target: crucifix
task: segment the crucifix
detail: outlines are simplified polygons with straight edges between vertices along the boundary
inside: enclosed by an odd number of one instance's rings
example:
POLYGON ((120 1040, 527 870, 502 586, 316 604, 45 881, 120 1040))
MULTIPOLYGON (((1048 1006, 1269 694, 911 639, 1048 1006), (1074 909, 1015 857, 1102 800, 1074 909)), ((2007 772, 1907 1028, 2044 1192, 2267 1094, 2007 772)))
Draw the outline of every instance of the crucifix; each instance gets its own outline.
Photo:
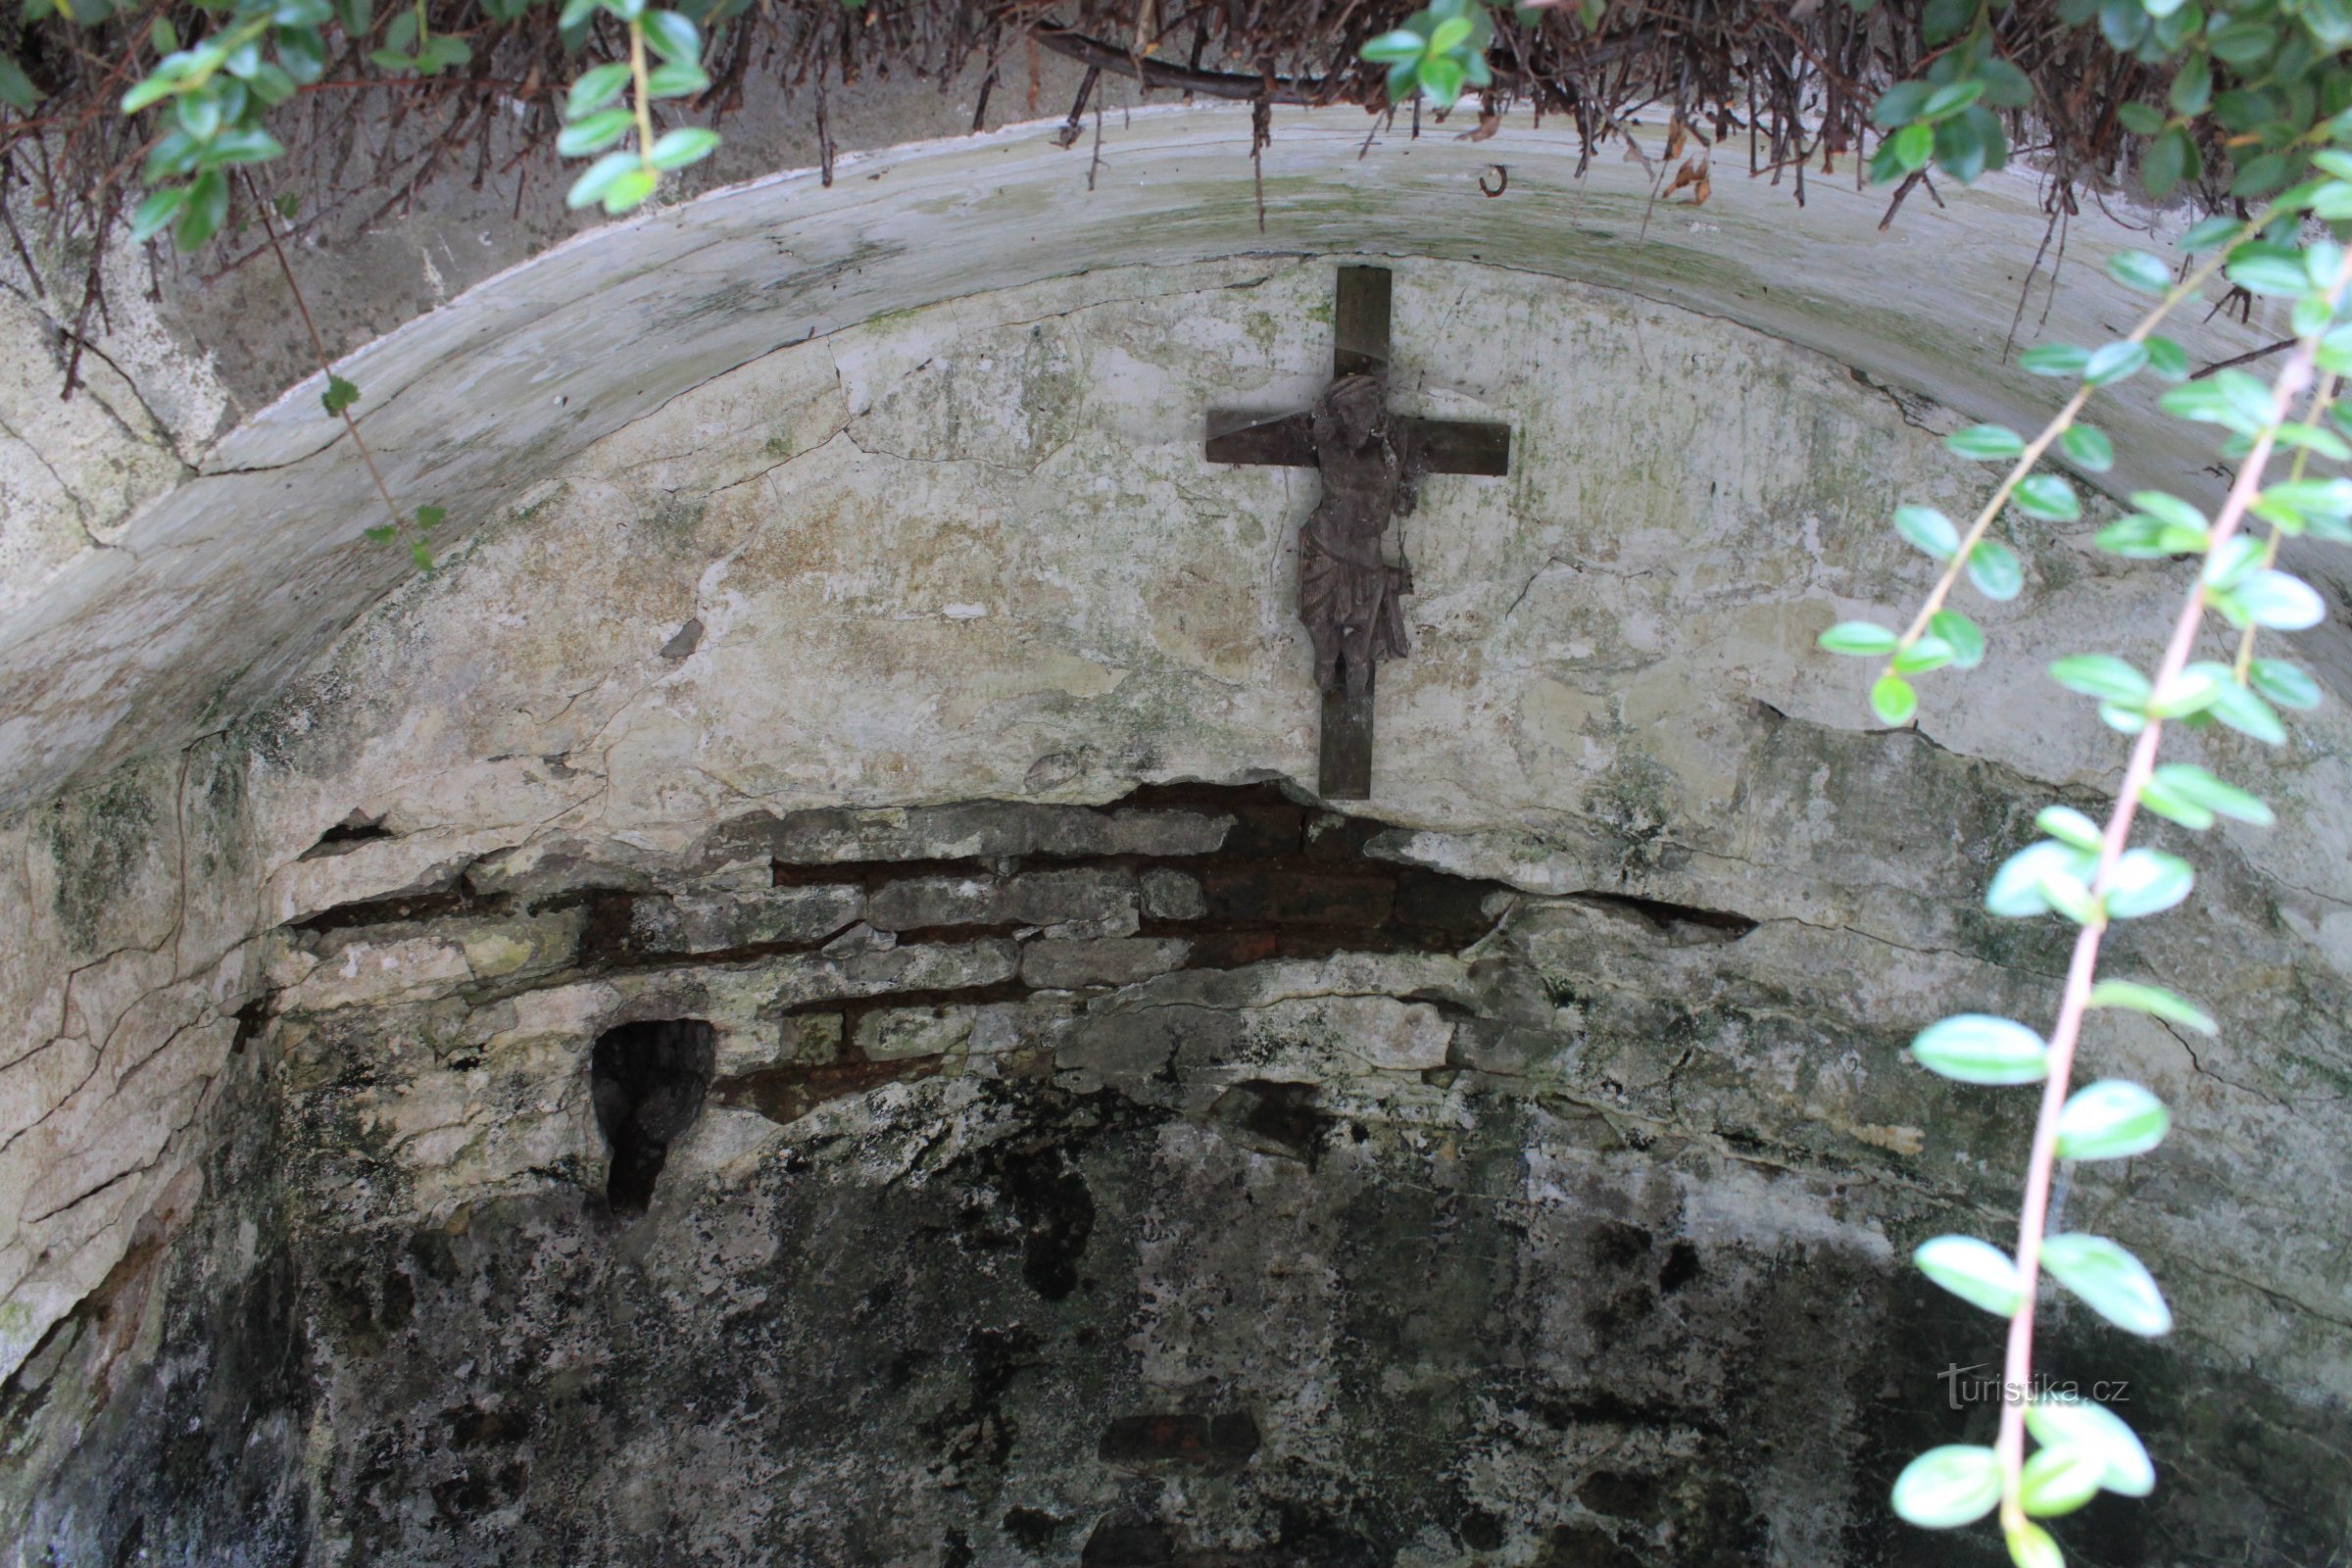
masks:
POLYGON ((1383 267, 1349 266, 1339 269, 1335 315, 1334 380, 1312 409, 1279 416, 1211 410, 1206 454, 1215 463, 1316 467, 1323 492, 1299 538, 1299 609, 1314 648, 1316 678, 1322 697, 1318 792, 1327 799, 1361 800, 1370 796, 1375 665, 1408 653, 1399 598, 1413 591, 1408 565, 1388 559, 1389 520, 1414 511, 1420 479, 1428 473, 1507 474, 1510 434, 1508 425, 1396 416, 1387 409, 1393 273, 1383 267))

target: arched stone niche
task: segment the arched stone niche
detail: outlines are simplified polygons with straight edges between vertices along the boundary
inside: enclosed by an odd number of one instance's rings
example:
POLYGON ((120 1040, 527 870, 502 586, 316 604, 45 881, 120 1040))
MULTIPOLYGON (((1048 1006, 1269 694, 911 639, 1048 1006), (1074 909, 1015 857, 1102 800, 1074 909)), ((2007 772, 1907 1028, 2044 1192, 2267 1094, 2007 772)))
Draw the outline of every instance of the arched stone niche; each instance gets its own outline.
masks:
MULTIPOLYGON (((1994 1561, 1890 1522, 1883 1488, 1910 1451, 1989 1429, 1992 1407, 1941 1374, 1993 1358, 1997 1326, 1912 1278, 1903 1254, 1938 1230, 2001 1234, 2024 1149, 2023 1099, 1945 1086, 1900 1059, 1912 1029, 1957 1007, 2045 1015, 2064 957, 2059 934, 1980 914, 1973 890, 2051 799, 2095 803, 2114 745, 2035 672, 2082 642, 2143 642, 2174 586, 2091 554, 2084 531, 2028 532, 2029 593, 1984 612, 1995 657, 1914 731, 1866 728, 1851 673, 1810 652, 1833 618, 1917 594, 1923 569, 1882 523, 1898 498, 1963 508, 1984 480, 1937 446, 1999 375, 1951 372, 1952 408, 1788 339, 1628 290, 1484 259, 1484 204, 1444 239, 1395 242, 1398 404, 1513 424, 1512 476, 1433 479, 1411 523, 1413 658, 1383 672, 1373 800, 1341 811, 1311 798, 1314 708, 1290 582, 1306 476, 1203 462, 1205 409, 1302 405, 1327 373, 1334 257, 1162 240, 1158 259, 973 278, 890 315, 852 305, 780 346, 726 344, 770 277, 695 278, 689 245, 552 385, 496 463, 416 438, 496 499, 431 577, 402 577, 318 654, 283 653, 265 692, 195 740, 178 714, 113 717, 177 743, 98 772, 116 739, 49 729, 90 778, 17 819, 8 982, 37 1036, 10 1068, 12 1519, 73 1561, 137 1549, 258 1562, 1520 1563, 1994 1561), (611 1210, 595 1046, 706 1023, 709 1083, 637 1215, 611 1210)), ((2282 767, 2228 736, 2184 746, 2280 802, 2280 827, 2207 843, 2196 909, 2118 936, 2118 969, 2168 973, 2226 1018, 2213 1043, 2102 1015, 2085 1063, 2164 1092, 2180 1129, 2155 1157, 2070 1173, 2065 1204, 2156 1266, 2183 1329, 2151 1348, 2058 1311, 2044 1361, 2055 1377, 2118 1381, 2168 1480, 2150 1503, 2100 1502, 2069 1534, 2117 1563, 2316 1553, 2342 1520, 2342 1355, 2344 845, 2310 804, 2342 797, 2344 721, 2325 711, 2282 767)), ((527 269, 378 368, 530 385, 527 269)), ((289 501, 271 527, 319 530, 317 557, 249 567, 293 650, 342 624, 271 596, 352 597, 375 564, 289 501)), ((294 403, 256 430, 323 498, 343 481, 294 403)), ((1025 184, 882 204, 888 222, 989 204, 1000 235, 1025 184)), ((1272 180, 1277 215, 1343 233, 1367 219, 1272 180)), ((660 223, 562 252, 575 281, 660 223)), ((174 673, 119 677, 154 705, 174 673)))

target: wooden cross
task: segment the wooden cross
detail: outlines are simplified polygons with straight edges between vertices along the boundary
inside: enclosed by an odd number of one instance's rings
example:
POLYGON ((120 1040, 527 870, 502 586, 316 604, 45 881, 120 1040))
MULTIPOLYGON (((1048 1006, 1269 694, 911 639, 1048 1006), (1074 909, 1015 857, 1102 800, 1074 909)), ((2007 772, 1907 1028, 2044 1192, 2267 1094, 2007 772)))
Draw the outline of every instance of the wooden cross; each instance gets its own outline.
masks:
MULTIPOLYGON (((1385 375, 1390 366, 1393 274, 1384 267, 1348 266, 1339 268, 1335 315, 1334 379, 1360 374, 1385 375)), ((1452 473, 1499 476, 1508 473, 1510 428, 1505 424, 1389 416, 1390 426, 1407 452, 1411 474, 1452 473)), ((1326 799, 1362 800, 1370 796, 1374 706, 1368 666, 1359 692, 1336 686, 1323 692, 1318 790, 1326 799)), ((1211 410, 1206 454, 1210 462, 1255 466, 1319 466, 1311 410, 1280 416, 1211 410)))

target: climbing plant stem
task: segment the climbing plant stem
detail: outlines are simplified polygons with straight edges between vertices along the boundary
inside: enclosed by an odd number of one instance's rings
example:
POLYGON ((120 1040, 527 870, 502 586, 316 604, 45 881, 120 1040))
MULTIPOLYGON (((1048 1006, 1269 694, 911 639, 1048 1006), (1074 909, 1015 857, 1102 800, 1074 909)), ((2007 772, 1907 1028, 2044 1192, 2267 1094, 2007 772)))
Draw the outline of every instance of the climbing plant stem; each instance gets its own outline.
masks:
POLYGON ((632 101, 637 130, 640 167, 651 172, 654 135, 650 110, 651 95, 646 42, 642 24, 632 19, 628 24, 630 42, 630 65, 632 79, 632 101))
MULTIPOLYGON (((2340 378, 2330 371, 2322 377, 2306 415, 2306 422, 2316 425, 2323 419, 2335 401, 2340 378)), ((2242 632, 2233 665, 2234 676, 2242 684, 2249 678, 2258 628, 2250 624, 2242 632)), ((2260 565, 2266 568, 2274 565, 2283 537, 2282 531, 2274 524, 2266 541, 2260 565)), ((2306 471, 2310 447, 2297 447, 2289 472, 2290 481, 2302 480, 2306 471)))
MULTIPOLYGON (((244 178, 267 238, 312 342, 319 370, 332 381, 334 374, 332 364, 274 228, 270 208, 248 173, 244 178)), ((346 404, 338 412, 397 530, 402 524, 402 516, 373 457, 346 404)))
MULTIPOLYGON (((1970 525, 1932 589, 1898 642, 1897 654, 1916 643, 1941 609, 1967 564, 1972 550, 1981 542, 2020 482, 2030 475, 2054 442, 2070 427, 2096 388, 2085 381, 2023 451, 1970 525)), ((2143 343, 2174 309, 2196 294, 2223 265, 2233 240, 2215 249, 2207 259, 2177 282, 2127 335, 2128 342, 2143 343)), ((2240 226, 2239 235, 2257 231, 2273 215, 2267 207, 2240 226)), ((1894 662, 1890 657, 1885 672, 1894 674, 1894 662)))
MULTIPOLYGON (((2001 1411, 1995 1449, 2002 1476, 2001 1518, 2005 1533, 2014 1539, 2027 1525, 2022 1496, 2026 1402, 2023 1395, 2030 1386, 2039 1267, 2061 1114, 2068 1098, 2075 1051, 2093 983, 2106 920, 2102 914, 2082 926, 2070 960, 2059 1013, 2048 1042, 2046 1074, 2030 1154, 2015 1259, 2023 1291, 2007 1338, 2001 1411)), ((2207 535, 2207 560, 2233 536, 2257 497, 2279 425, 2288 418, 2295 401, 2312 382, 2316 338, 2300 338, 2274 383, 2273 417, 2253 442, 2207 535)), ((2114 808, 2104 829, 2091 890, 2095 902, 2101 900, 2128 842, 2141 792, 2152 777, 2164 724, 2151 714, 2135 740, 2114 808)), ((2151 684, 2159 698, 2174 688, 2187 665, 2207 610, 2202 570, 2181 608, 2151 684)), ((2352 282, 2352 254, 2348 252, 2331 288, 2331 298, 2352 282)))

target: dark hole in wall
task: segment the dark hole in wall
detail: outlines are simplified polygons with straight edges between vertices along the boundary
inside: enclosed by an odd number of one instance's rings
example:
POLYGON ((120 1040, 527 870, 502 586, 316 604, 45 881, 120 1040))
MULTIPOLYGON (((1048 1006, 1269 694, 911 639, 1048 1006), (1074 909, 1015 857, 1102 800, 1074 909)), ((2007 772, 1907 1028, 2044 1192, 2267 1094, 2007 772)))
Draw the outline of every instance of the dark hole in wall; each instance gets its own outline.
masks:
POLYGON ((393 838, 394 834, 384 826, 382 815, 370 816, 356 808, 341 821, 329 827, 300 858, 311 859, 345 854, 360 844, 393 838))
POLYGON ((592 1054, 592 1092, 597 1120, 611 1152, 606 1196, 614 1213, 634 1215, 645 1211, 671 1146, 697 1118, 712 1077, 715 1032, 705 1020, 681 1019, 629 1023, 609 1030, 598 1039, 592 1054))

